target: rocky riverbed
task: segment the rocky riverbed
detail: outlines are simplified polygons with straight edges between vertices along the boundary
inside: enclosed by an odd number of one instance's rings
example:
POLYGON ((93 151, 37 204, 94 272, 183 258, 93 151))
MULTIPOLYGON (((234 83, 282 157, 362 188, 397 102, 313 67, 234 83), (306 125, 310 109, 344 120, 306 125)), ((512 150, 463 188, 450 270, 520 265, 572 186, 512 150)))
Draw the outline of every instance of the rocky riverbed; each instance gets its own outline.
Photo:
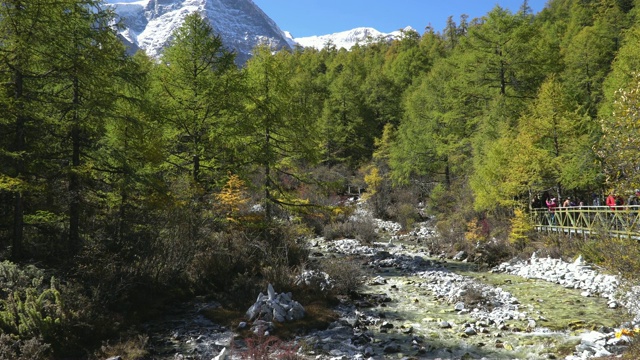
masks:
MULTIPOLYGON (((533 257, 526 261, 515 261, 503 264, 490 271, 479 272, 461 256, 456 260, 430 256, 424 249, 422 243, 435 235, 427 223, 417 229, 410 239, 395 235, 397 224, 378 221, 378 227, 387 231, 391 240, 366 246, 352 239, 328 242, 321 238, 310 240, 311 251, 315 258, 349 256, 358 260, 366 272, 366 284, 355 300, 343 303, 335 308, 341 317, 327 329, 297 338, 294 344, 300 348, 299 356, 311 359, 486 359, 586 359, 614 354, 623 350, 629 339, 625 336, 616 337, 615 333, 623 327, 634 328, 634 323, 621 324, 622 319, 628 318, 627 309, 634 306, 620 295, 620 281, 614 276, 602 274, 579 259, 569 263, 554 259, 533 257)), ((198 303, 190 305, 170 319, 148 328, 152 344, 158 351, 157 359, 234 359, 233 354, 220 353, 233 342, 234 331, 212 323, 204 318, 198 308, 218 305, 198 303)))

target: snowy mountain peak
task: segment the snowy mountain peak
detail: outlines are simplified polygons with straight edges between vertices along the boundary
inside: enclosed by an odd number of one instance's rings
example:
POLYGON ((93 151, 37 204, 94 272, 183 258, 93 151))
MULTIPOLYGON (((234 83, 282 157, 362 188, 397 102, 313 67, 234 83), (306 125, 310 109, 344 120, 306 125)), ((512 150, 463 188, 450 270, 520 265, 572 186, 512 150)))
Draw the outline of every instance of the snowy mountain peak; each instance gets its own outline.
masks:
POLYGON ((106 3, 112 6, 125 25, 125 29, 120 34, 133 49, 139 48, 144 50, 150 57, 159 57, 164 47, 169 44, 173 31, 180 27, 185 17, 189 14, 199 12, 208 19, 216 34, 220 35, 226 47, 237 52, 238 63, 244 63, 251 55, 252 49, 258 44, 266 43, 276 49, 291 47, 284 34, 278 27, 275 22, 250 0, 106 0, 106 3))
POLYGON ((334 45, 337 49, 344 48, 348 50, 356 44, 365 44, 371 41, 390 40, 398 39, 402 38, 404 32, 415 31, 412 27, 409 26, 401 30, 395 31, 391 33, 383 33, 373 28, 367 27, 361 27, 346 31, 326 35, 294 38, 294 41, 301 46, 306 47, 313 47, 317 49, 321 49, 330 44, 334 45))
POLYGON ((113 7, 125 26, 119 34, 132 50, 142 49, 151 57, 158 58, 169 43, 173 32, 180 27, 186 16, 195 12, 199 12, 208 19, 216 34, 220 35, 226 47, 236 52, 238 64, 242 64, 251 57, 253 48, 259 44, 269 44, 273 49, 291 48, 298 46, 320 49, 331 43, 337 48, 351 49, 355 44, 365 44, 371 41, 390 40, 401 38, 404 31, 414 30, 410 27, 387 34, 370 27, 363 27, 328 35, 294 38, 290 33, 282 31, 275 22, 271 19, 251 0, 105 0, 108 5, 113 7))

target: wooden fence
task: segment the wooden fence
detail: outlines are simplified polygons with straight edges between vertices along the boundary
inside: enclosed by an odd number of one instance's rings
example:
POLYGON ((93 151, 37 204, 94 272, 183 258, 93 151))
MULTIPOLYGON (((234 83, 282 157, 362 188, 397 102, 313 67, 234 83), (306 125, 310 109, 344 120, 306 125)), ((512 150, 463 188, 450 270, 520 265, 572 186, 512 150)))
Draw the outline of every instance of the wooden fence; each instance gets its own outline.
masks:
POLYGON ((540 209, 533 209, 531 213, 531 219, 537 231, 560 232, 571 235, 581 235, 586 236, 592 234, 606 234, 610 236, 633 238, 640 239, 640 206, 616 206, 613 210, 607 206, 579 206, 575 207, 558 207, 552 212, 546 208, 540 209))

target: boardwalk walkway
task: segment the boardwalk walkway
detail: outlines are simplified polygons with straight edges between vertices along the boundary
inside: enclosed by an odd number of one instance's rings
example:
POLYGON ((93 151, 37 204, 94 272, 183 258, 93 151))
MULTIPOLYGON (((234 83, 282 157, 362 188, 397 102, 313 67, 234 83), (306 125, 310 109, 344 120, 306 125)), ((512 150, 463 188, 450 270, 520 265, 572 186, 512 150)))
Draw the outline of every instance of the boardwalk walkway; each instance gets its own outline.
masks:
POLYGON ((554 212, 550 212, 547 208, 537 209, 533 209, 531 213, 532 222, 537 231, 560 232, 571 235, 573 234, 580 235, 608 234, 611 236, 640 239, 640 206, 618 206, 613 210, 607 206, 582 206, 580 207, 556 208, 554 212))

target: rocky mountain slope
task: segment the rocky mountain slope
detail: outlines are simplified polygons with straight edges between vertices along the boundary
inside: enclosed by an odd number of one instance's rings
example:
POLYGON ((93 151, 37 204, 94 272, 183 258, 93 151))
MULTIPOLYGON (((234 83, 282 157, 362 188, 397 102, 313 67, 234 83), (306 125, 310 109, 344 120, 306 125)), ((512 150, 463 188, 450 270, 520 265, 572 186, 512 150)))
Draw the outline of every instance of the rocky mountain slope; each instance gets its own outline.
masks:
POLYGON ((114 7, 115 11, 121 19, 125 27, 120 34, 133 50, 142 49, 152 57, 158 57, 170 41, 172 32, 180 26, 187 15, 194 12, 200 12, 208 19, 215 32, 221 36, 226 46, 237 53, 237 63, 244 63, 251 55, 251 51, 258 44, 265 43, 276 49, 291 48, 282 30, 256 5, 250 0, 106 0, 107 4, 114 7))
POLYGON ((365 44, 369 41, 398 39, 405 32, 413 29, 409 27, 387 34, 372 28, 361 27, 333 34, 295 38, 290 33, 282 31, 275 22, 271 19, 251 0, 105 0, 109 6, 113 6, 124 26, 120 34, 121 38, 129 47, 132 53, 142 48, 150 57, 159 57, 164 47, 169 44, 172 32, 180 26, 187 15, 194 12, 200 12, 207 18, 217 34, 221 36, 226 46, 237 53, 237 63, 242 64, 251 57, 252 50, 257 44, 268 43, 273 49, 291 48, 298 46, 320 49, 330 44, 338 48, 349 49, 356 44, 365 44))

